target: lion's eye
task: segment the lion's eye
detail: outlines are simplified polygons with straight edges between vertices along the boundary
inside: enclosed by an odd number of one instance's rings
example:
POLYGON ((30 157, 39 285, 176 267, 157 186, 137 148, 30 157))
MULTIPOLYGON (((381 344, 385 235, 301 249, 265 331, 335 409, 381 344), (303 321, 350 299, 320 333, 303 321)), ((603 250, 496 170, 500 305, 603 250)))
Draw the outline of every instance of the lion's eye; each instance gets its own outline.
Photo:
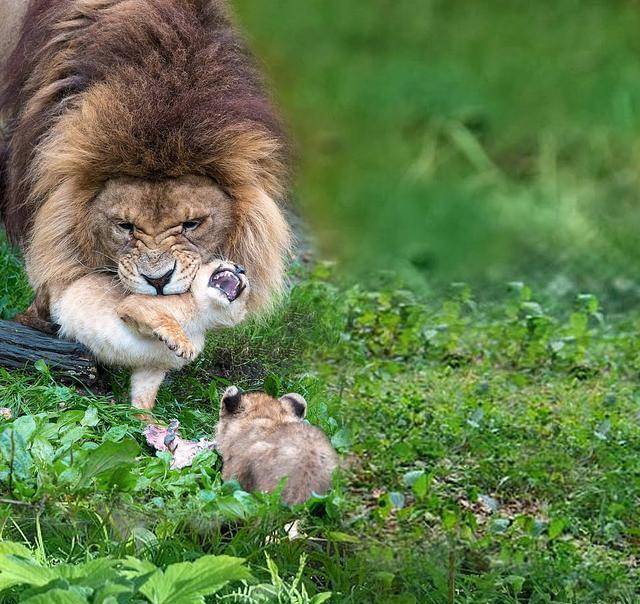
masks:
POLYGON ((196 229, 200 225, 202 221, 200 220, 193 220, 189 221, 182 222, 182 226, 184 230, 191 231, 196 229))
POLYGON ((133 233, 134 229, 135 228, 133 223, 127 222, 122 222, 117 225, 120 229, 129 233, 133 233))

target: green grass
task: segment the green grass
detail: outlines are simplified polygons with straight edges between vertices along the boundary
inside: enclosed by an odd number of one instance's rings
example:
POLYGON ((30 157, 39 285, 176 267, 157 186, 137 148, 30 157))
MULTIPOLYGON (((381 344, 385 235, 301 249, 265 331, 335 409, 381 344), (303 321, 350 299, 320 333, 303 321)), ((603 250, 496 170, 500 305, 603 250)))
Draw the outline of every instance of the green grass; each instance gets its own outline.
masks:
POLYGON ((489 1, 478 3, 444 0, 383 0, 357 1, 327 0, 260 2, 235 0, 251 42, 268 69, 298 147, 300 167, 296 196, 313 222, 325 255, 335 258, 369 284, 379 268, 400 271, 415 286, 434 291, 453 281, 466 281, 495 293, 495 283, 524 278, 570 297, 584 289, 637 303, 639 295, 638 200, 638 166, 640 131, 640 71, 638 38, 640 15, 634 2, 560 0, 528 2, 489 1))
MULTIPOLYGON (((158 405, 159 419, 178 418, 189 438, 212 434, 217 417, 219 396, 228 383, 278 394, 299 390, 309 401, 309 419, 329 433, 345 462, 330 495, 289 511, 273 496, 243 493, 235 483, 222 483, 219 458, 209 453, 181 472, 169 471, 167 458, 152 456, 128 404, 126 373, 113 370, 106 378, 109 394, 96 395, 77 385, 61 383, 45 369, 0 374, 0 406, 11 407, 17 420, 0 423, 0 556, 13 555, 10 582, 4 556, 0 562, 0 602, 53 602, 52 588, 61 602, 170 601, 173 588, 191 589, 212 601, 320 603, 329 591, 334 603, 634 603, 640 601, 640 443, 639 330, 638 171, 640 120, 639 12, 634 1, 501 2, 286 0, 255 2, 235 0, 239 18, 269 72, 298 147, 300 169, 294 193, 319 240, 320 257, 340 259, 338 266, 296 267, 295 286, 276 312, 264 321, 212 336, 205 355, 162 387, 158 405), (203 556, 241 557, 229 579, 250 572, 255 579, 222 585, 214 575, 194 583, 205 565, 212 574, 224 561, 203 556), (286 527, 299 518, 302 538, 290 541, 286 527)), ((0 318, 8 318, 28 304, 30 293, 16 257, 0 243, 0 318)))
POLYGON ((55 588, 81 592, 84 601, 98 601, 86 563, 108 565, 112 582, 134 590, 128 555, 162 569, 209 554, 242 557, 255 582, 220 587, 234 601, 304 602, 329 591, 334 602, 453 602, 506 602, 635 602, 640 595, 636 560, 639 553, 637 501, 640 470, 636 338, 640 315, 607 316, 594 296, 582 296, 574 304, 548 312, 528 288, 515 282, 492 304, 478 304, 467 287, 456 286, 438 302, 422 300, 394 283, 379 292, 338 283, 324 264, 312 272, 299 272, 299 281, 281 308, 268 321, 212 337, 206 355, 163 387, 158 408, 160 419, 179 418, 188 436, 211 434, 215 425, 219 393, 229 382, 273 392, 301 391, 309 401, 311 420, 328 432, 346 462, 331 494, 292 511, 283 507, 276 496, 251 495, 220 479, 220 461, 215 454, 203 454, 189 470, 170 471, 165 456, 154 457, 144 444, 140 426, 127 405, 124 374, 111 374, 115 396, 94 396, 77 387, 60 384, 45 368, 27 374, 0 372, 0 400, 18 419, 0 425, 0 538, 29 547, 35 561, 63 577, 28 588, 19 584, 0 595, 4 603, 55 588), (290 542, 285 527, 297 517, 304 537, 290 542), (280 591, 280 600, 255 600, 268 591, 280 591))

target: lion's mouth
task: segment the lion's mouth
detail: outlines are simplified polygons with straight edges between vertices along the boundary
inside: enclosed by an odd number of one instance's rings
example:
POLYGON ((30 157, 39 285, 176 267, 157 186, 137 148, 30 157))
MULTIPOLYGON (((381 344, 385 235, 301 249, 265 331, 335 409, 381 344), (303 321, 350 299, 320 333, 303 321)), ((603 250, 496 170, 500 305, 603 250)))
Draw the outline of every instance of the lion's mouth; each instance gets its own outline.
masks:
POLYGON ((237 268, 234 270, 224 268, 220 268, 211 275, 209 282, 209 287, 214 287, 224 293, 229 301, 233 301, 241 294, 245 287, 239 275, 242 273, 242 269, 237 268))

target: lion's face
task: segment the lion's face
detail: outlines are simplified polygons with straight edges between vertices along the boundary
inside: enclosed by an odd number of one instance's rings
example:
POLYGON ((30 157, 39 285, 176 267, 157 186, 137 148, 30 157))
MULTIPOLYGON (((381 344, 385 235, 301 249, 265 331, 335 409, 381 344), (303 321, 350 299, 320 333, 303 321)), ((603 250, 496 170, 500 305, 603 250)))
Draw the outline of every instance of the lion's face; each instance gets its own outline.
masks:
POLYGON ((201 263, 221 255, 233 229, 232 199, 211 181, 202 177, 190 176, 153 182, 131 178, 120 178, 109 181, 104 189, 90 205, 87 226, 93 230, 92 235, 97 247, 95 251, 103 260, 102 266, 117 270, 121 282, 129 291, 143 294, 160 295, 179 294, 187 291, 201 263))

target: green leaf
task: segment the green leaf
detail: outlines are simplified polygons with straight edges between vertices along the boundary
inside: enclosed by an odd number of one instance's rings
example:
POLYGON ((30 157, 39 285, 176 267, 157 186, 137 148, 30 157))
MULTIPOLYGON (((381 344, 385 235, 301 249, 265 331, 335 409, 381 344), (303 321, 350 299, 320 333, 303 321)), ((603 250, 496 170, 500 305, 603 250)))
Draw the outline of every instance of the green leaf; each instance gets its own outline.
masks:
POLYGON ((64 447, 69 447, 74 443, 80 440, 84 437, 86 431, 84 426, 75 426, 70 429, 61 437, 60 442, 64 447))
POLYGON ((0 434, 0 458, 4 458, 7 465, 12 467, 14 476, 18 479, 25 480, 29 478, 31 469, 33 465, 33 460, 27 450, 26 442, 21 433, 16 431, 12 428, 8 428, 0 434))
POLYGON ((412 489, 417 499, 420 500, 424 498, 427 492, 429 479, 424 470, 408 471, 404 476, 404 484, 412 489))
POLYGON ((7 554, 14 554, 27 559, 32 558, 32 552, 25 546, 19 543, 14 542, 10 541, 0 541, 0 556, 7 554))
MULTIPOLYGON (((96 604, 117 604, 118 600, 118 596, 125 593, 129 594, 133 594, 133 585, 113 582, 108 580, 106 583, 95 592, 93 603, 96 604)), ((129 601, 127 598, 125 601, 129 601)))
POLYGON ((69 564, 62 564, 56 567, 56 569, 62 577, 72 582, 78 580, 82 580, 82 585, 94 589, 98 588, 108 581, 116 579, 118 574, 113 569, 120 561, 107 558, 98 558, 77 565, 69 564))
POLYGON ((15 419, 12 426, 17 435, 18 433, 23 438, 25 442, 29 442, 36 429, 36 423, 34 418, 30 415, 25 415, 19 417, 15 419))
POLYGON ((19 585, 26 584, 40 587, 45 585, 51 581, 59 578, 59 573, 52 569, 47 568, 40 565, 32 559, 24 558, 15 554, 4 554, 0 559, 0 580, 4 583, 11 581, 13 585, 19 585))
POLYGON ((217 592, 230 581, 245 580, 253 579, 251 575, 245 566, 243 559, 227 556, 215 556, 209 555, 192 562, 187 562, 172 564, 165 571, 157 570, 140 588, 140 592, 147 597, 152 604, 200 604, 204 602, 204 597, 217 592))
POLYGON ((215 404, 218 404, 220 400, 220 396, 218 390, 217 384, 215 380, 212 380, 209 384, 207 391, 209 401, 215 404))
POLYGON ((46 363, 43 359, 38 359, 34 364, 35 369, 40 372, 46 375, 49 375, 49 369, 46 363))
POLYGON ((327 601, 331 598, 332 594, 332 592, 321 592, 323 593, 316 594, 314 597, 309 600, 309 604, 321 604, 327 601))
POLYGON ((356 536, 341 532, 337 531, 331 531, 327 533, 327 539, 333 542, 358 543, 360 542, 360 539, 356 536))
POLYGON ((122 564, 123 572, 122 574, 127 578, 132 579, 151 574, 156 572, 158 569, 154 564, 148 561, 139 559, 132 556, 127 556, 122 564))
POLYGON ((442 519, 443 525, 446 530, 451 530, 456 526, 458 522, 458 518, 456 512, 452 510, 444 510, 442 514, 442 519))
POLYGON ((350 447, 351 443, 351 434, 349 428, 343 427, 334 434, 331 438, 331 442, 333 446, 337 449, 346 449, 350 447))
POLYGON ((385 587, 390 588, 395 578, 395 574, 391 572, 387 571, 376 571, 373 575, 376 579, 382 583, 385 587))
POLYGON ((101 489, 108 490, 115 488, 119 491, 125 492, 133 490, 137 483, 138 477, 132 472, 133 464, 125 464, 120 467, 112 469, 112 471, 103 473, 102 475, 97 477, 97 484, 101 489))
POLYGON ((525 581, 525 577, 517 575, 510 575, 506 577, 506 582, 511 585, 514 592, 516 596, 521 592, 525 581))
POLYGON ((265 377, 263 384, 263 388, 266 393, 276 398, 279 394, 280 386, 280 378, 274 374, 270 374, 265 377))
POLYGON ((80 423, 84 426, 88 426, 91 427, 96 426, 99 422, 98 412, 96 407, 90 405, 86 410, 83 418, 80 423))
POLYGON ((413 491, 416 496, 420 500, 424 498, 427 492, 428 484, 428 480, 427 476, 424 472, 414 483, 412 487, 413 491))
POLYGON ((566 519, 561 517, 559 518, 554 518, 550 523, 548 529, 548 535, 550 540, 557 538, 563 531, 566 525, 566 519))
POLYGON ((118 442, 122 440, 126 436, 127 432, 127 426, 113 426, 103 435, 102 440, 105 441, 109 441, 118 442))
MULTIPOLYGON (((0 544, 0 564, 2 564, 3 555, 11 554, 19 556, 26 559, 30 559, 32 555, 31 551, 23 545, 18 543, 7 541, 2 541, 0 544)), ((16 585, 20 584, 20 581, 13 577, 0 572, 0 592, 16 585)))
POLYGON ((55 588, 41 594, 36 595, 23 601, 23 604, 87 604, 88 600, 77 593, 77 592, 55 588))
POLYGON ((49 440, 39 435, 33 439, 30 451, 35 460, 43 464, 49 464, 53 463, 55 454, 54 449, 49 440))
POLYGON ((392 448, 392 452, 393 456, 402 461, 409 462, 415 460, 415 451, 413 447, 409 443, 402 441, 398 441, 392 448))
POLYGON ((140 450, 139 445, 132 439, 126 439, 118 443, 110 441, 106 441, 97 448, 91 451, 83 469, 78 485, 80 488, 88 486, 89 484, 96 476, 115 471, 124 464, 132 464, 140 450))

